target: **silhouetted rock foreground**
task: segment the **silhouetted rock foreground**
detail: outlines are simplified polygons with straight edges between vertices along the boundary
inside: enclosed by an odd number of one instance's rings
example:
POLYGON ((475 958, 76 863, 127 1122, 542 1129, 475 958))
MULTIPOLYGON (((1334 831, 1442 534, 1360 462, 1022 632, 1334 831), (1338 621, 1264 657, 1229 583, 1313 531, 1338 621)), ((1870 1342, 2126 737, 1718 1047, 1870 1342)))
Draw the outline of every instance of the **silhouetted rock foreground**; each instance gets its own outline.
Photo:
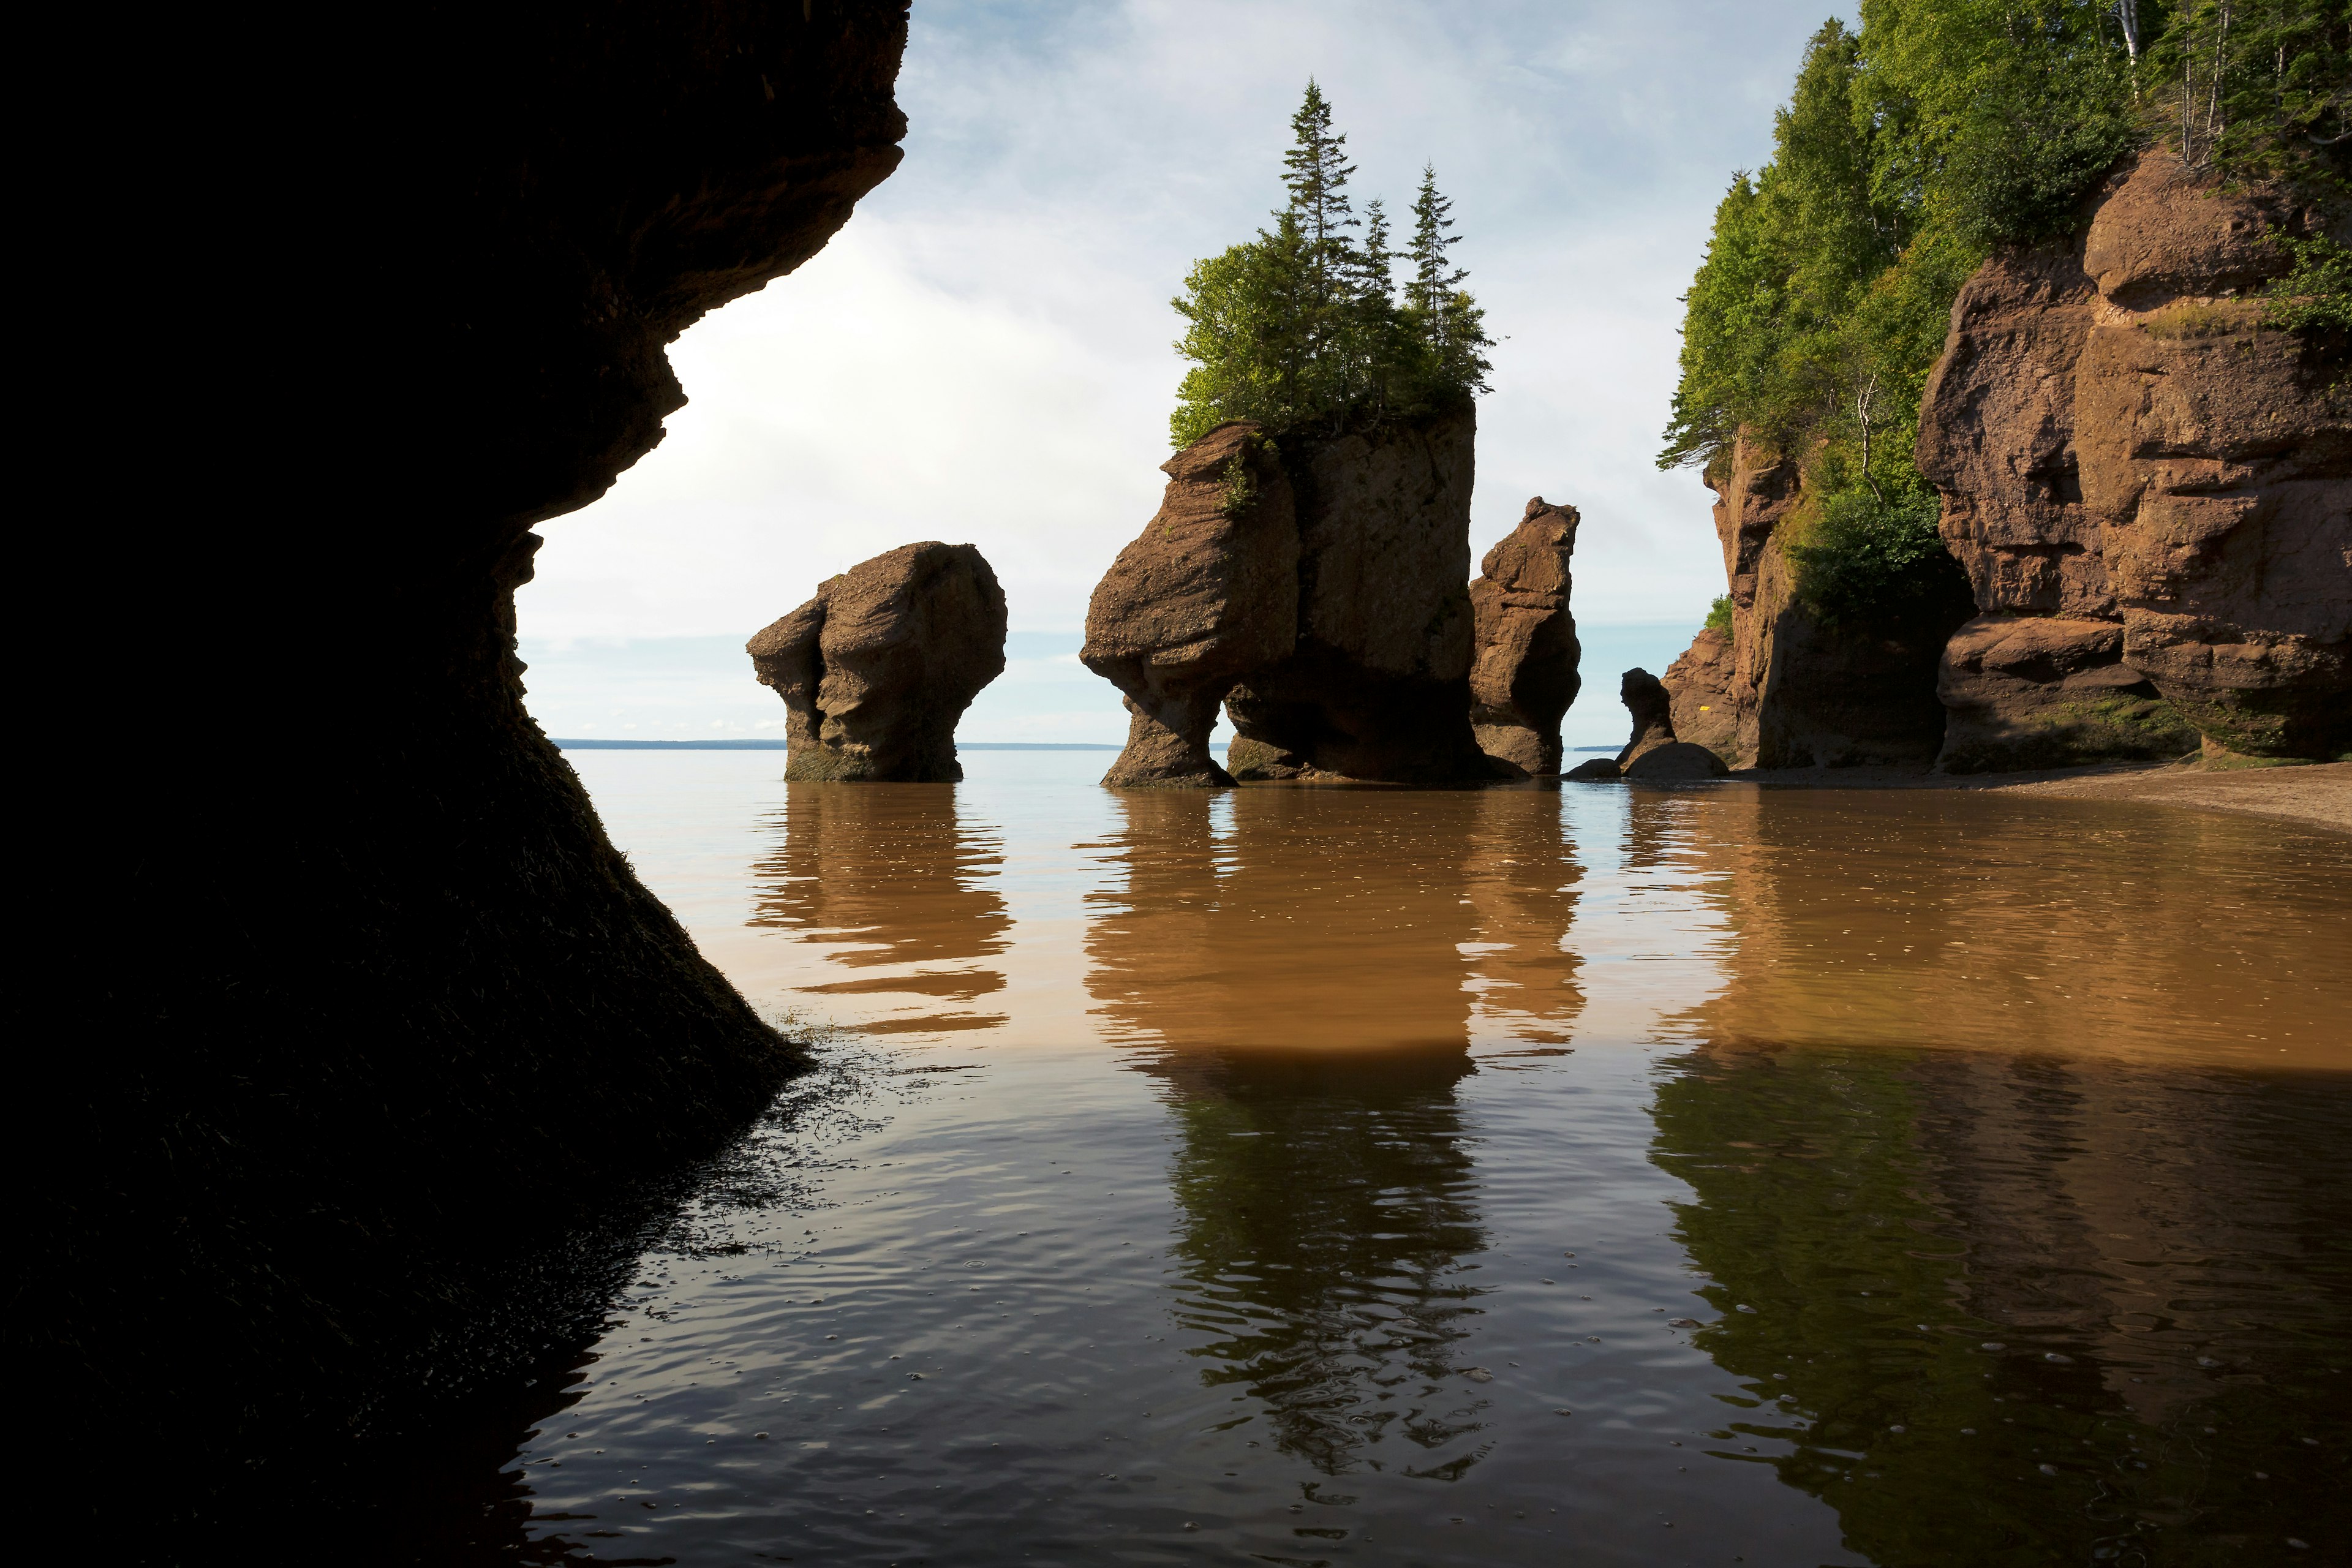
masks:
POLYGON ((1570 564, 1580 517, 1575 508, 1552 505, 1538 496, 1528 500, 1521 524, 1487 552, 1470 590, 1474 616, 1475 656, 1471 677, 1473 733, 1486 754, 1528 775, 1552 776, 1561 771, 1560 721, 1580 691, 1580 649, 1570 604, 1572 579, 1570 564))
POLYGON ((1943 535, 1968 572, 1981 615, 1950 639, 1940 686, 1950 717, 1940 765, 1958 772, 2176 755, 2194 746, 2270 757, 2334 757, 2352 748, 2352 390, 2343 353, 2260 324, 2259 290, 2290 264, 2273 237, 2326 232, 2352 242, 2352 205, 2322 208, 2256 182, 2227 189, 2160 147, 2137 156, 2111 181, 2081 239, 2063 250, 1996 255, 1964 287, 1922 410, 1918 465, 1945 498, 1943 535))
MULTIPOLYGON (((38 1432, 46 1528, 83 1532, 81 1555, 116 1560, 226 1553, 264 1562, 308 1493, 278 1469, 333 1452, 423 1345, 466 1337, 512 1269, 627 1180, 709 1152, 765 1104, 798 1058, 721 977, 609 843, 575 775, 523 709, 512 593, 530 577, 534 524, 587 504, 654 444, 683 397, 663 348, 698 317, 808 259, 898 162, 904 122, 891 98, 906 29, 898 0, 698 5, 648 4, 404 9, 312 17, 302 37, 331 67, 289 69, 274 21, 224 20, 193 58, 166 40, 122 68, 120 138, 158 152, 135 199, 87 205, 82 280, 146 330, 146 388, 178 410, 143 457, 106 487, 107 591, 139 635, 97 649, 59 686, 85 714, 142 689, 140 748, 89 771, 49 825, 69 850, 31 968, 57 977, 80 1045, 45 1051, 18 1266, 43 1286, 14 1343, 50 1380, 22 1415, 38 1432), (204 321, 152 300, 159 261, 210 301, 204 321), (156 646, 205 673, 181 690, 152 688, 156 646), (173 1434, 169 1462, 123 1470, 133 1433, 173 1434), (221 1519, 205 1489, 227 1476, 268 1493, 221 1519), (171 828, 160 826, 155 759, 167 757, 171 828)), ((120 169, 78 149, 60 154, 72 190, 107 189, 120 169)), ((309 1554, 359 1549, 343 1519, 309 1554)))
POLYGON ((926 542, 900 547, 824 581, 813 599, 755 635, 746 646, 760 681, 776 690, 787 707, 788 780, 861 782, 952 782, 963 777, 953 742, 957 722, 978 692, 1003 671, 1007 619, 1004 595, 992 569, 973 546, 926 542))
POLYGON ((1104 782, 1120 785, 1200 785, 1275 779, 1436 783, 1493 778, 1509 773, 1481 752, 1469 723, 1473 617, 1466 581, 1475 417, 1467 411, 1371 431, 1274 443, 1255 424, 1224 425, 1162 466, 1171 477, 1160 512, 1098 584, 1089 607, 1084 663, 1121 688, 1131 713, 1129 745, 1104 782), (1220 699, 1236 731, 1221 770, 1205 745, 1220 699))

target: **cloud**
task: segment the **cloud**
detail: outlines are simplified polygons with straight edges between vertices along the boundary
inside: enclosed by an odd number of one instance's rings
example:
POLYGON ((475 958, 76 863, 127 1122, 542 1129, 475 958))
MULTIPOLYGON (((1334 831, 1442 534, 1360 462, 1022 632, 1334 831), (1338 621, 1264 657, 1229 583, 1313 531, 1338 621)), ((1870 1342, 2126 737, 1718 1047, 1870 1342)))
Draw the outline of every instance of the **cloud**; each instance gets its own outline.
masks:
MULTIPOLYGON (((1481 5, 1131 0, 1125 5, 927 1, 918 5, 899 97, 910 118, 907 163, 801 271, 697 324, 672 350, 690 405, 669 420, 667 438, 591 509, 553 521, 520 607, 523 630, 541 652, 569 639, 741 638, 806 599, 824 575, 919 538, 978 543, 1005 584, 1015 630, 1075 633, 1093 584, 1155 508, 1178 363, 1170 299, 1192 261, 1250 234, 1276 202, 1287 119, 1310 72, 1327 88, 1359 167, 1355 190, 1402 208, 1423 160, 1434 161, 1466 237, 1458 253, 1502 342, 1482 417, 1473 547, 1500 537, 1536 492, 1582 510, 1575 605, 1582 622, 1698 622, 1722 578, 1705 493, 1693 476, 1652 466, 1675 373, 1679 305, 1728 174, 1769 155, 1770 120, 1821 13, 1813 5, 1485 3, 1481 5)), ((1023 710, 1021 723, 1124 727, 1111 689, 1075 670, 1063 708, 1023 710)), ((738 715, 774 699, 755 687, 719 710, 738 715)))

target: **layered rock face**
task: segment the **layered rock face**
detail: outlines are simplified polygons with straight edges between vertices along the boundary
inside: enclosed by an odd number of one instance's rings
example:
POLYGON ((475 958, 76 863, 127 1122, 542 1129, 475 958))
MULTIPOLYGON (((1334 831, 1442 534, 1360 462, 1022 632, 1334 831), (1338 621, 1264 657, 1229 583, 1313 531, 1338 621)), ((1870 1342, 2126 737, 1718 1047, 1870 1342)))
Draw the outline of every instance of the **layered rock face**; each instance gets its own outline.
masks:
POLYGON ((1732 697, 1733 646, 1730 633, 1711 628, 1702 629, 1689 648, 1671 664, 1661 679, 1670 694, 1672 721, 1676 735, 1717 752, 1728 763, 1738 755, 1738 722, 1732 697))
POLYGON ((952 782, 963 777, 953 742, 956 725, 974 697, 1003 670, 1007 622, 1006 601, 993 572, 973 546, 927 542, 903 546, 825 581, 813 599, 757 634, 747 646, 759 681, 775 689, 787 706, 788 780, 857 782, 952 782))
POLYGON ((1163 505, 1143 535, 1124 550, 1091 601, 1084 662, 1122 689, 1131 714, 1129 742, 1106 784, 1201 786, 1273 778, 1433 782, 1494 777, 1500 769, 1479 750, 1469 722, 1473 618, 1466 583, 1475 419, 1466 412, 1414 425, 1275 447, 1255 425, 1225 425, 1170 461, 1163 505), (1236 731, 1222 770, 1205 748, 1220 698, 1236 731))
POLYGON ((1494 776, 1497 770, 1478 748, 1469 723, 1473 617, 1469 599, 1468 513, 1474 474, 1475 417, 1466 411, 1416 425, 1308 443, 1283 454, 1296 498, 1299 547, 1297 640, 1288 655, 1254 672, 1226 700, 1234 731, 1226 763, 1235 779, 1324 778, 1396 782, 1439 782, 1494 776))
POLYGON ((1170 478, 1160 508, 1139 537, 1123 550, 1090 599, 1082 663, 1119 688, 1131 716, 1128 745, 1103 783, 1124 787, 1230 785, 1234 780, 1211 757, 1208 743, 1221 703, 1243 679, 1288 656, 1297 641, 1299 538, 1293 489, 1276 448, 1255 424, 1239 422, 1221 426, 1161 466, 1170 478))
POLYGON ((2352 746, 2352 404, 2340 357, 2258 324, 2262 306, 2248 297, 2287 265, 2273 234, 2352 236, 2344 209, 2323 210, 2273 189, 2223 190, 2187 174, 2168 151, 2147 152, 2112 179, 2079 246, 2065 252, 1996 256, 1964 288, 1922 412, 1918 465, 1945 498, 1944 537, 1968 571, 1981 614, 1951 640, 1939 685, 1952 716, 1941 765, 1958 771, 2178 754, 2202 735, 2207 749, 2268 757, 2334 757, 2352 746))
POLYGON ((1706 475, 1717 498, 1713 510, 1732 602, 1733 624, 1727 650, 1719 633, 1704 632, 1667 672, 1685 708, 1728 709, 1700 728, 1709 745, 1738 766, 1773 768, 1928 763, 1940 744, 1944 712, 1933 695, 1937 656, 1964 610, 1935 611, 1928 625, 1868 630, 1826 626, 1799 597, 1797 564, 1786 552, 1784 533, 1804 501, 1800 463, 1765 449, 1742 431, 1732 450, 1706 475), (1726 701, 1715 701, 1717 680, 1726 701))
POLYGON ((1555 506, 1538 496, 1528 501, 1522 522, 1483 557, 1480 576, 1470 584, 1475 649, 1470 679, 1473 731, 1485 753, 1530 776, 1558 775, 1561 761, 1560 721, 1580 691, 1580 648, 1570 607, 1572 555, 1580 516, 1574 508, 1555 506))
MULTIPOLYGON (((289 69, 277 47, 227 48, 126 94, 122 134, 160 153, 135 199, 96 204, 84 291, 152 316, 142 394, 174 407, 105 503, 109 613, 136 634, 99 640, 54 695, 87 715, 142 690, 142 747, 174 758, 172 848, 157 854, 155 775, 129 759, 89 772, 53 825, 74 858, 57 871, 39 970, 62 976, 96 1050, 55 1053, 28 1169, 26 1267, 48 1282, 25 1347, 72 1390, 63 1407, 34 1414, 59 1462, 96 1478, 131 1426, 205 1435, 139 1489, 110 1488, 102 1540, 126 1539, 125 1512, 183 1509, 225 1471, 269 1482, 268 1457, 316 1458, 406 1357, 525 1354, 541 1334, 471 1335, 515 1263, 631 1177, 708 1151, 763 1104, 795 1060, 610 846, 576 776, 524 711, 512 611, 543 521, 586 504, 653 445, 684 397, 662 351, 692 321, 812 257, 899 159, 893 89, 906 25, 897 0, 719 5, 585 4, 323 16, 305 37, 331 68, 289 69), (205 312, 151 289, 160 242, 205 312), (166 691, 152 681, 159 646, 205 678, 166 691), (154 941, 121 941, 126 910, 164 919, 154 941)), ((232 1527, 250 1554, 304 1490, 289 1482, 232 1527)), ((110 188, 94 153, 77 189, 110 188)))

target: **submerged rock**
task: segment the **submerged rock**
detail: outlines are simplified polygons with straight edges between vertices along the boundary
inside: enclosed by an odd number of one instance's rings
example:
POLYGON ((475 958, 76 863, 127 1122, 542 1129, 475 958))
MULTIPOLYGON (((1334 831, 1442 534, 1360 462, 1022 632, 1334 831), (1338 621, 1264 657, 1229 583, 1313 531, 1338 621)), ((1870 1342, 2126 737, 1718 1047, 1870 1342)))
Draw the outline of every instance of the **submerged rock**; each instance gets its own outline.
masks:
POLYGON ((1551 776, 1561 771, 1560 721, 1580 691, 1580 647, 1570 605, 1571 582, 1570 562, 1580 519, 1575 508, 1553 505, 1538 496, 1528 502, 1522 523, 1485 554, 1479 577, 1470 584, 1475 649, 1470 679, 1472 731, 1485 753, 1529 775, 1551 776))
POLYGON ((1082 663, 1119 688, 1131 718, 1128 745, 1102 783, 1116 786, 1215 786, 1234 782, 1209 753, 1208 742, 1221 703, 1244 677, 1288 655, 1296 644, 1299 541, 1292 488, 1275 447, 1255 423, 1223 425, 1161 466, 1170 478, 1160 510, 1097 585, 1089 604, 1082 663))
POLYGON ((824 581, 813 599, 755 635, 747 646, 759 680, 775 689, 787 706, 788 780, 856 782, 950 782, 963 776, 953 747, 956 724, 973 698, 1003 669, 1007 620, 1005 600, 992 571, 973 546, 925 542, 903 546, 824 581))
POLYGON ((2156 148, 2131 161, 2101 197, 2084 237, 2068 250, 1996 255, 1964 287, 1922 409, 1917 463, 1945 499, 1943 535, 1968 572, 1982 616, 1954 637, 1940 685, 1952 716, 1941 765, 1958 771, 2178 754, 2192 727, 2210 748, 2265 756, 2333 757, 2352 744, 2352 397, 2342 351, 2263 326, 2256 291, 2289 261, 2272 237, 2324 232, 2352 240, 2352 218, 2256 183, 2226 191, 2156 148), (1994 617, 2047 618, 2048 631, 2000 634, 1994 617))

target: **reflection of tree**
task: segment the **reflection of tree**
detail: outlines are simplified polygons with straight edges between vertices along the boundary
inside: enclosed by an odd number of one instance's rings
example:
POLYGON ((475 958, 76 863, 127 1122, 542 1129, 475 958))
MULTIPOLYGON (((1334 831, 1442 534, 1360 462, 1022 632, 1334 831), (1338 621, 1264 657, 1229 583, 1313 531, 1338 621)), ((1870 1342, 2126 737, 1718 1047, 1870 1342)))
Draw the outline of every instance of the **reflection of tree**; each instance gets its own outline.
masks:
MULTIPOLYGON (((1853 1550, 1882 1563, 2225 1562, 2315 1526, 2295 1506, 2340 1483, 2301 1436, 2336 1419, 2352 1335, 2352 1266, 2339 1241, 2352 1217, 2351 1084, 2201 1067, 2157 1068, 2113 1059, 2231 1011, 2218 963, 2170 980, 2185 954, 2212 955, 2187 912, 2130 891, 2152 864, 2214 864, 2174 823, 2093 822, 2110 841, 2085 851, 2076 816, 1985 811, 1990 803, 1727 802, 1692 811, 1691 845, 1730 931, 1722 992, 1680 1021, 1704 1045, 1658 1092, 1654 1158, 1696 1189, 1678 1227, 1723 1316, 1697 1342, 1757 1395, 1723 1437, 1766 1433, 1795 1443, 1781 1476, 1838 1507, 1853 1550), (2037 897, 2011 886, 2009 867, 2037 867, 2037 897), (1971 1042, 1970 1052, 1906 1049, 1920 1038, 1971 1042), (2032 1050, 2042 1039, 2074 1047, 2070 1059, 2032 1050)), ((2298 945, 2250 929, 2282 917, 2250 909, 2223 940, 2298 945)), ((2280 987, 2280 1016, 2314 1004, 2280 987)))
POLYGON ((1171 1184, 1183 1213, 1176 1246, 1187 1281, 1178 1321, 1204 1336, 1205 1383, 1244 1390, 1268 1411, 1275 1444, 1333 1476, 1353 1468, 1390 1436, 1406 1439, 1422 1452, 1402 1463, 1410 1473, 1455 1475, 1477 1461, 1478 1399, 1448 1360, 1475 1291, 1453 1277, 1459 1257, 1484 1247, 1453 1087, 1472 1067, 1464 1050, 1454 1047, 1375 1053, 1231 1051, 1166 1056, 1146 1068, 1166 1079, 1182 1137, 1171 1184))
MULTIPOLYGON (((802 989, 806 994, 833 996, 908 994, 948 1003, 966 1003, 1004 988, 1003 974, 971 962, 1002 952, 1011 920, 992 878, 1003 855, 994 830, 960 818, 952 785, 794 784, 788 785, 782 847, 754 869, 755 908, 750 924, 792 929, 807 941, 843 945, 829 956, 845 968, 875 972, 802 989)), ((866 1032, 987 1027, 1003 1021, 1001 1016, 935 1012, 926 1016, 859 1021, 866 1032)))
POLYGON ((1678 1229, 1726 1315, 1698 1341, 1724 1368, 1750 1380, 1759 1408, 1721 1436, 1764 1433, 1796 1442, 1782 1478, 1839 1507, 1850 1546, 1878 1563, 2037 1563, 2078 1561, 2231 1561, 2245 1539, 2280 1540, 2312 1521, 2280 1510, 2340 1482, 2300 1436, 2335 1417, 2352 1321, 2352 1269, 2341 1248, 2352 1175, 2339 1136, 2352 1097, 2344 1085, 1975 1058, 1793 1052, 1699 1055, 1660 1089, 1655 1159, 1697 1189, 1678 1229))

